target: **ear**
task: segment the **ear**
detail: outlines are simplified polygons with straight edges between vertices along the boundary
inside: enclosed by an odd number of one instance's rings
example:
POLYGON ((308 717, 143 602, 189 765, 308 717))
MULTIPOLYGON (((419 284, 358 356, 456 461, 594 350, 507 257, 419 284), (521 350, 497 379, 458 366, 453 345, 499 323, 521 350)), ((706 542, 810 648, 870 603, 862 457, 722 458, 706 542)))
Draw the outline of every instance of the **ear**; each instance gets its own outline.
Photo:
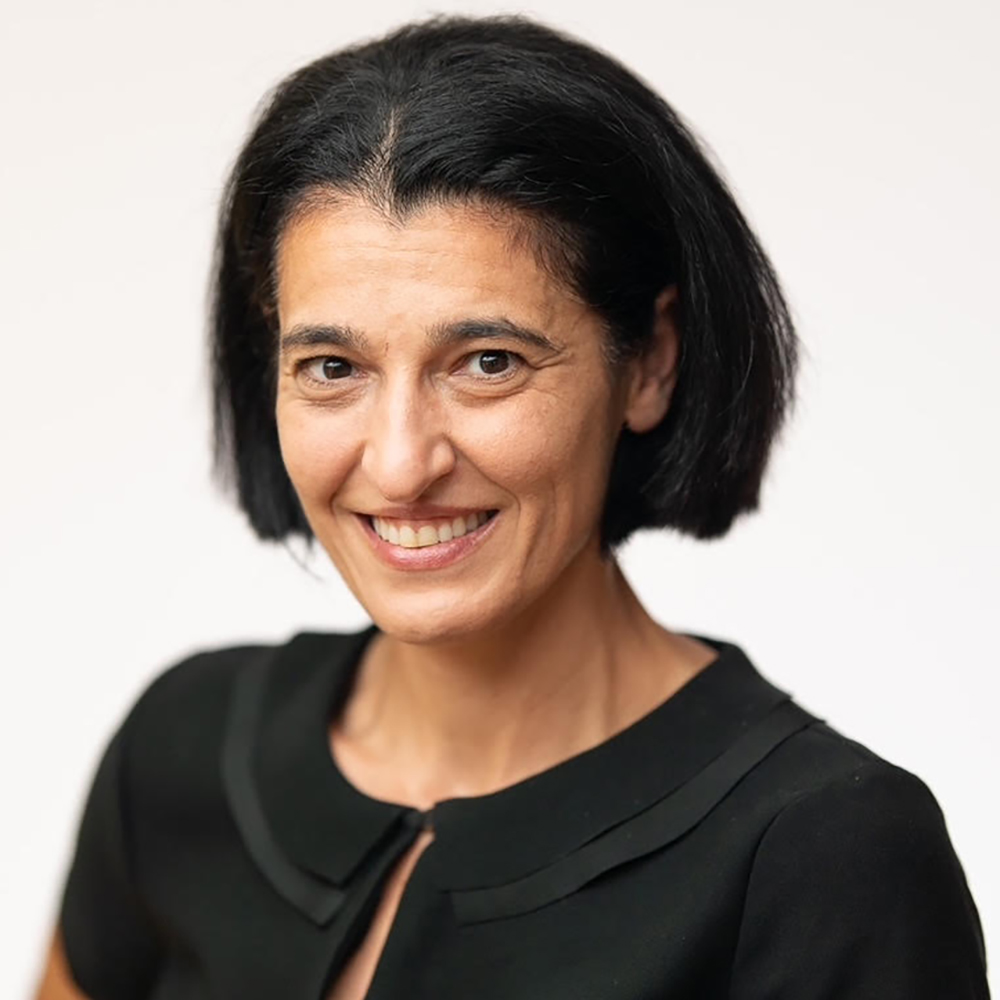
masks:
POLYGON ((644 352, 630 363, 629 384, 623 416, 625 425, 638 434, 654 428, 665 417, 675 386, 680 348, 676 306, 678 294, 676 285, 669 285, 660 292, 655 301, 652 337, 644 352))

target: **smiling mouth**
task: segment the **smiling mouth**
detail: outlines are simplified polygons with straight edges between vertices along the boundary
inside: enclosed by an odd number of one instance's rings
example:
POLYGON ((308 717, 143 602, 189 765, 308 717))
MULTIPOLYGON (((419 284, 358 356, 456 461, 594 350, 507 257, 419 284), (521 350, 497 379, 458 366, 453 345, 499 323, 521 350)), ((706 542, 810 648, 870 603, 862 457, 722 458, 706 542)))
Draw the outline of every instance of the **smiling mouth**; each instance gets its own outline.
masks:
POLYGON ((474 512, 468 515, 411 522, 399 519, 365 516, 368 523, 376 534, 387 543, 404 548, 423 548, 433 546, 472 534, 480 529, 497 514, 497 509, 474 512))

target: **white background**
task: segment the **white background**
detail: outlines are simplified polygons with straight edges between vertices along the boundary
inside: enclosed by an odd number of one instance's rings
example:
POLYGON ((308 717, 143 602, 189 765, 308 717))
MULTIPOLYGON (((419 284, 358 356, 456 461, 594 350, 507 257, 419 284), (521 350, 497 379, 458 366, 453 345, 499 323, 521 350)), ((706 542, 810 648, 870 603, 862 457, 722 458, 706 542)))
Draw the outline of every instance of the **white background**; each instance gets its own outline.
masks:
MULTIPOLYGON (((740 642, 765 674, 844 732, 923 777, 938 797, 981 912, 991 959, 1000 966, 997 671, 997 381, 1000 370, 998 311, 998 8, 993 2, 778 2, 588 3, 548 0, 523 9, 602 46, 646 77, 703 136, 776 264, 805 342, 798 410, 771 467, 760 511, 713 544, 642 532, 623 553, 625 568, 650 610, 665 625, 740 642)), ((103 742, 151 675, 198 646, 285 637, 300 628, 358 628, 367 616, 320 559, 307 572, 284 547, 256 544, 241 518, 209 485, 204 303, 216 203, 224 175, 265 89, 306 60, 414 17, 449 9, 485 13, 517 9, 474 3, 437 5, 178 0, 170 4, 60 1, 7 8, 0 33, 3 155, 0 159, 3 390, 0 398, 2 678, 0 872, 0 996, 27 996, 51 927, 82 799, 103 742)))

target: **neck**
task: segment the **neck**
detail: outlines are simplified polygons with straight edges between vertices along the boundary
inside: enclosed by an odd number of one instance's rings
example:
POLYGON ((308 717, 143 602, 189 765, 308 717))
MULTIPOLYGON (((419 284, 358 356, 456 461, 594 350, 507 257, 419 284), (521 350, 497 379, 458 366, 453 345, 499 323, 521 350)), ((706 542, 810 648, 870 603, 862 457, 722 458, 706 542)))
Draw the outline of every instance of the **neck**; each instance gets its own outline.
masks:
POLYGON ((596 551, 582 553, 549 595, 503 627, 443 643, 411 644, 378 634, 359 668, 357 683, 333 731, 333 751, 347 778, 374 796, 427 808, 444 798, 489 794, 599 744, 657 706, 715 657, 714 651, 695 640, 666 631, 647 614, 613 558, 602 559, 596 551))

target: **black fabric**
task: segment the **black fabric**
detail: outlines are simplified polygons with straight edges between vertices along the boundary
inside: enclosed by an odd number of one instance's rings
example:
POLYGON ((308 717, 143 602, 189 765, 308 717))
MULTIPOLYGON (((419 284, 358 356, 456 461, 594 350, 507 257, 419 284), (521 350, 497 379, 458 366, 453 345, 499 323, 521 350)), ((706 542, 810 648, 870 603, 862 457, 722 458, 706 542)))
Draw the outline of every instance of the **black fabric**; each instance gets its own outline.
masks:
POLYGON ((818 720, 789 700, 781 703, 692 779, 656 804, 550 865, 523 878, 497 887, 452 892, 456 915, 460 922, 467 923, 511 915, 539 908, 581 888, 595 878, 613 868, 663 847, 683 835, 701 820, 748 771, 789 736, 818 720))
POLYGON ((111 738, 97 770, 79 827, 76 850, 77 862, 71 867, 65 887, 60 918, 68 961, 80 986, 88 996, 120 1000, 146 995, 155 973, 160 950, 156 934, 137 888, 128 852, 125 819, 126 806, 121 778, 124 726, 111 738))
POLYGON ((302 633, 281 644, 224 648, 199 653, 161 673, 141 696, 109 744, 91 788, 63 895, 60 920, 72 974, 91 1000, 322 999, 367 927, 386 876, 426 823, 436 834, 413 868, 367 999, 585 1000, 675 998, 754 1000, 986 998, 985 955, 978 915, 935 799, 924 783, 812 716, 762 676, 736 644, 699 635, 719 656, 671 698, 601 745, 492 795, 448 799, 426 812, 369 797, 348 783, 329 753, 328 726, 350 691, 356 665, 376 628, 349 634, 302 633))
POLYGON ((264 687, 269 658, 258 656, 245 669, 234 685, 227 730, 222 753, 222 777, 230 808, 243 837, 244 846, 260 870, 286 899, 321 924, 327 922, 342 906, 346 897, 345 891, 312 878, 289 861, 278 846, 257 792, 251 755, 247 752, 256 734, 265 708, 264 687))

